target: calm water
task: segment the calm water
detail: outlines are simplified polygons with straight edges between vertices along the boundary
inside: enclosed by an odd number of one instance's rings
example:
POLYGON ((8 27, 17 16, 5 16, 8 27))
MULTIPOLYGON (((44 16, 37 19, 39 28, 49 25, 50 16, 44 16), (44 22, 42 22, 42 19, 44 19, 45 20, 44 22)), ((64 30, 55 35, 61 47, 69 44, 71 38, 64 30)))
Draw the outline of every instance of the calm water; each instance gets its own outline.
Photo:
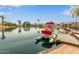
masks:
POLYGON ((7 29, 4 31, 0 32, 0 53, 8 53, 15 54, 13 53, 20 54, 26 54, 24 53, 29 54, 27 53, 31 54, 30 53, 32 54, 37 53, 43 50, 50 48, 52 46, 48 47, 44 46, 45 45, 41 43, 43 42, 41 42, 37 44, 35 44, 36 42, 35 38, 42 35, 39 33, 40 29, 38 28, 18 28, 14 29, 7 29))

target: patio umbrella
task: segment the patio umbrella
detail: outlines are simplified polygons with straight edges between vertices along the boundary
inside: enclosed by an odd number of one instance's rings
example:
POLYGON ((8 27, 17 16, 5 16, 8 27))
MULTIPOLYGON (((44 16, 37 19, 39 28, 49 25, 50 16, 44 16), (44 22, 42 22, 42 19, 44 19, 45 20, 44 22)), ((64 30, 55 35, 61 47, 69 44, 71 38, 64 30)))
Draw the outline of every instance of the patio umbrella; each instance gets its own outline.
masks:
POLYGON ((54 25, 56 23, 52 22, 47 22, 46 25, 54 25))

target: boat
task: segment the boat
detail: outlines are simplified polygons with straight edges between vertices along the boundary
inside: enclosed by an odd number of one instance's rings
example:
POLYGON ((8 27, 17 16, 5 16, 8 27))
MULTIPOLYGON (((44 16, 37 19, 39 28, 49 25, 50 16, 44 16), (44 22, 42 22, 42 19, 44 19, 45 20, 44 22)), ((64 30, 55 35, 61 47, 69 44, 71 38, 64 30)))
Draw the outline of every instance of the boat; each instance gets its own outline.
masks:
POLYGON ((41 33, 45 35, 51 35, 53 32, 53 30, 49 29, 45 29, 41 30, 41 33))
POLYGON ((45 29, 41 30, 41 32, 43 35, 36 38, 34 39, 39 40, 49 40, 49 43, 53 43, 55 40, 57 36, 58 35, 53 34, 54 31, 50 29, 45 29))
POLYGON ((58 35, 53 35, 50 37, 40 36, 35 38, 35 40, 41 41, 42 40, 49 40, 49 43, 51 43, 55 42, 55 40, 57 36, 58 35))

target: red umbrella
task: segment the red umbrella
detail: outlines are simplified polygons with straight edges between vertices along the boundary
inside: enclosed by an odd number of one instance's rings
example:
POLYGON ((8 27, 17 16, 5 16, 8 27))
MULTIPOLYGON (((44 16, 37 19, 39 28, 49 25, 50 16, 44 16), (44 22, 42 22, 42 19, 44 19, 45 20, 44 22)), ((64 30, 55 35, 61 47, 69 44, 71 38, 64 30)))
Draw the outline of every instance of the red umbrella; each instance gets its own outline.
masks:
POLYGON ((53 22, 47 22, 46 25, 51 25, 49 24, 53 25, 56 23, 53 22))

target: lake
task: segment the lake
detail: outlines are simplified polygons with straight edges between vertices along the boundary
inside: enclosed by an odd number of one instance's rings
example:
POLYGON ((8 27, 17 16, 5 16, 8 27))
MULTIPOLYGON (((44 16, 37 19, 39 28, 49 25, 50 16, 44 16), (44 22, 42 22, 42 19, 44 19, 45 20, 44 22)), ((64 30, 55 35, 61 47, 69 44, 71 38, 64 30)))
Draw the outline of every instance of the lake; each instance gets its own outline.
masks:
POLYGON ((46 46, 43 44, 41 43, 43 42, 41 42, 37 44, 36 45, 36 41, 35 38, 42 35, 41 34, 39 31, 42 29, 36 28, 16 28, 14 29, 7 29, 4 31, 3 29, 2 33, 0 30, 0 54, 35 54, 41 51, 51 48, 51 46, 46 46))

